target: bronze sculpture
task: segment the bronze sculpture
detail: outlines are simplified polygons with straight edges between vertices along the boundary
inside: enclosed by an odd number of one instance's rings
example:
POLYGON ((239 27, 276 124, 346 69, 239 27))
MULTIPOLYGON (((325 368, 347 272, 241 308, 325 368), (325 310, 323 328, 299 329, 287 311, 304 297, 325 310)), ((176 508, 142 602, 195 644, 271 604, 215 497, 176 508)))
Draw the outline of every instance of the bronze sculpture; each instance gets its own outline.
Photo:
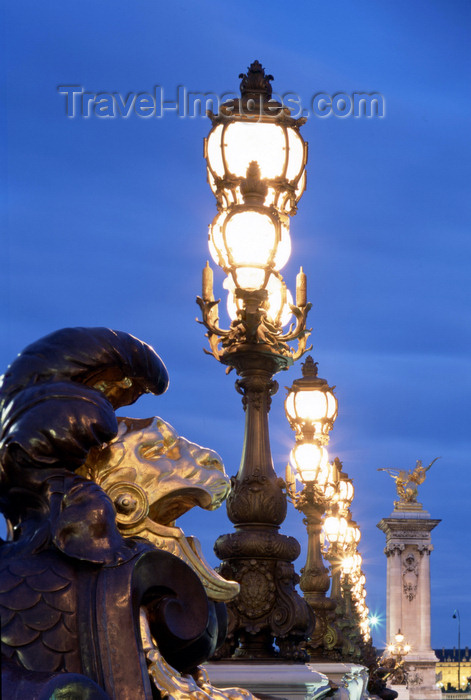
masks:
POLYGON ((425 482, 427 472, 431 467, 439 458, 435 458, 427 467, 423 467, 421 460, 416 460, 416 467, 412 470, 402 470, 386 468, 381 468, 377 471, 386 471, 395 481, 397 493, 400 503, 417 503, 418 486, 425 482))
MULTIPOLYGON (((248 691, 218 691, 210 687, 197 665, 212 655, 225 636, 225 605, 219 601, 235 596, 238 586, 230 582, 209 599, 197 574, 180 558, 160 549, 143 537, 125 537, 127 525, 136 518, 135 506, 141 505, 135 495, 146 491, 137 482, 124 493, 116 488, 108 493, 89 476, 116 451, 125 454, 125 433, 135 436, 131 419, 116 419, 115 409, 134 402, 143 392, 163 393, 169 380, 164 364, 151 347, 127 334, 102 328, 60 330, 30 345, 9 367, 0 384, 1 431, 0 436, 0 506, 8 525, 8 539, 0 545, 0 612, 2 620, 3 696, 12 700, 50 700, 58 698, 86 698, 90 700, 151 700, 169 696, 190 697, 194 686, 202 697, 247 697, 248 691), (175 685, 169 691, 164 681, 175 685), (115 521, 121 519, 121 533, 115 521), (85 462, 91 452, 94 460, 85 462)), ((174 518, 197 503, 205 507, 216 507, 227 492, 227 478, 216 454, 186 442, 187 461, 193 459, 195 473, 184 474, 177 488, 169 487, 162 498, 153 499, 143 517, 163 521, 157 526, 175 530, 174 518), (197 482, 206 469, 207 484, 197 482)), ((172 444, 165 446, 174 458, 182 445, 163 421, 160 427, 172 444)), ((157 457, 158 439, 138 445, 150 460, 157 457)), ((160 419, 149 419, 140 425, 141 432, 160 419)), ((128 474, 137 466, 130 464, 128 474)))

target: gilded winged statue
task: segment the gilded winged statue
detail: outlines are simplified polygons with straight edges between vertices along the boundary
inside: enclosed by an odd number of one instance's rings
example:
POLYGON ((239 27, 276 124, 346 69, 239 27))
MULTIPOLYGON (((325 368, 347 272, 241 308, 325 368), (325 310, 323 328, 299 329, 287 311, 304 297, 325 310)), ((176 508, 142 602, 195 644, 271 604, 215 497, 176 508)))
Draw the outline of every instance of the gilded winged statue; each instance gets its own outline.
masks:
POLYGON ((399 496, 399 502, 406 503, 417 503, 418 487, 426 480, 426 474, 431 467, 439 458, 437 456, 426 468, 422 464, 422 460, 417 460, 416 465, 413 470, 403 470, 387 468, 379 468, 378 471, 385 471, 393 478, 396 484, 397 495, 399 496))
POLYGON ((103 328, 71 328, 57 331, 29 346, 17 357, 0 380, 0 509, 7 521, 8 539, 0 542, 0 605, 2 648, 2 696, 11 700, 55 700, 72 697, 87 700, 152 700, 206 698, 253 698, 245 689, 214 689, 199 664, 208 659, 225 637, 226 624, 225 602, 237 595, 239 584, 221 579, 203 560, 197 541, 186 537, 174 520, 195 505, 211 510, 219 506, 229 491, 229 482, 218 454, 179 437, 165 421, 156 417, 145 419, 116 418, 115 410, 136 401, 143 393, 162 394, 168 385, 167 369, 153 348, 128 334, 103 328))

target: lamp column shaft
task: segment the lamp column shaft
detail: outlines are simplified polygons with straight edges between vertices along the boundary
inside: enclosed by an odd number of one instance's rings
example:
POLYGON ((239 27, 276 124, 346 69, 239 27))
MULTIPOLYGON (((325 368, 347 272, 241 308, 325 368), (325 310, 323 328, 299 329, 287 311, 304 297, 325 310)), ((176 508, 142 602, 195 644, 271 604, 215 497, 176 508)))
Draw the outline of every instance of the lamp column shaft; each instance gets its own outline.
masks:
POLYGON ((331 572, 332 578, 331 593, 331 597, 335 602, 339 603, 342 597, 341 588, 341 574, 338 554, 336 550, 330 559, 331 563, 331 572))
POLYGON ((306 516, 304 522, 307 528, 308 540, 308 546, 306 563, 301 573, 300 586, 306 600, 314 612, 316 620, 315 628, 310 640, 308 649, 311 656, 311 660, 325 655, 325 648, 324 639, 326 635, 330 614, 336 605, 334 601, 325 596, 330 584, 330 579, 328 571, 323 562, 320 539, 322 517, 324 510, 324 504, 315 500, 315 493, 308 486, 302 494, 297 506, 306 516))
POLYGON ((308 537, 308 546, 306 564, 302 571, 302 575, 300 581, 300 587, 304 594, 305 599, 314 607, 316 602, 325 600, 325 594, 329 587, 330 583, 328 572, 323 562, 320 542, 321 522, 323 511, 323 507, 316 504, 303 507, 303 511, 306 516, 304 523, 306 525, 308 537))
MULTIPOLYGON (((262 476, 271 479, 276 477, 272 460, 269 436, 268 414, 270 407, 271 399, 270 395, 276 391, 276 383, 269 372, 259 369, 242 373, 242 378, 238 383, 239 390, 242 389, 244 396, 243 402, 246 414, 244 442, 240 467, 237 477, 238 481, 242 481, 255 475, 262 476)), ((280 523, 284 519, 286 512, 286 500, 283 499, 285 505, 280 523)), ((260 515, 258 511, 255 515, 257 519, 260 515)), ((266 513, 261 514, 266 518, 266 513)))
POLYGON ((269 438, 268 415, 272 395, 277 391, 277 384, 273 379, 274 373, 280 369, 278 357, 274 353, 242 346, 230 358, 240 377, 236 383, 236 388, 243 397, 243 404, 246 414, 244 443, 240 467, 236 477, 232 477, 232 489, 227 501, 227 512, 237 531, 218 538, 215 544, 215 553, 222 561, 219 571, 226 578, 238 581, 241 588, 239 596, 229 605, 230 619, 227 641, 215 658, 239 658, 249 660, 273 659, 277 656, 287 660, 305 661, 306 653, 297 646, 313 628, 312 614, 307 604, 296 592, 295 586, 299 579, 291 562, 299 556, 300 548, 296 539, 280 534, 278 530, 286 515, 287 506, 283 480, 277 477, 273 467, 269 438), (279 648, 279 653, 275 652, 274 641, 279 648))

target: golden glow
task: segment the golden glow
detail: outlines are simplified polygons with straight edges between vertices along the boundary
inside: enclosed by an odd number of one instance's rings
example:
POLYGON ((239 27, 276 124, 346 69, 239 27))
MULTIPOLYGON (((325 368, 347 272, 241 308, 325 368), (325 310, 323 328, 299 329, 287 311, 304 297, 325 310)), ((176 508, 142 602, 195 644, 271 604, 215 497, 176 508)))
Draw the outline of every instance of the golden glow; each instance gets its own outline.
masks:
POLYGON ((361 533, 359 528, 351 521, 348 525, 346 536, 346 543, 358 543, 361 538, 361 533))
POLYGON ((223 232, 223 224, 226 218, 226 214, 222 216, 218 216, 214 222, 209 228, 209 249, 211 256, 216 264, 226 270, 229 268, 229 261, 224 241, 223 232))
POLYGON ((220 124, 213 128, 206 141, 206 156, 208 167, 208 179, 213 193, 222 198, 223 207, 244 202, 239 185, 241 181, 247 177, 247 170, 251 162, 256 161, 259 167, 261 179, 266 181, 268 189, 264 202, 265 206, 275 205, 278 210, 291 214, 295 212, 294 204, 298 201, 304 192, 306 183, 305 170, 305 161, 307 157, 307 149, 304 141, 296 128, 275 122, 273 120, 256 122, 236 119, 225 124, 220 124))
POLYGON ((335 501, 342 504, 342 508, 347 508, 351 503, 353 499, 354 492, 354 488, 352 482, 348 480, 341 479, 339 482, 336 496, 335 497, 335 501))
POLYGON ((342 543, 345 539, 348 526, 347 520, 341 516, 328 516, 324 522, 324 531, 328 541, 332 544, 339 542, 342 543))
POLYGON ((338 472, 335 464, 330 462, 328 464, 326 482, 324 489, 324 495, 327 500, 331 501, 336 492, 338 477, 338 472))
POLYGON ((360 553, 357 553, 344 557, 341 562, 341 567, 344 574, 353 574, 357 572, 360 568, 362 559, 360 553))
POLYGON ((264 268, 246 267, 238 267, 233 272, 233 277, 237 285, 240 289, 251 290, 261 289, 265 286, 266 276, 264 268))
POLYGON ((235 267, 249 266, 264 267, 270 264, 277 241, 277 231, 274 223, 267 215, 254 211, 245 211, 237 213, 228 219, 225 230, 226 246, 230 259, 235 267))
MULTIPOLYGON (((279 322, 283 326, 287 325, 291 320, 292 314, 290 307, 293 303, 293 299, 291 293, 283 282, 275 275, 271 273, 266 288, 268 292, 268 302, 267 315, 270 320, 275 323, 279 322)), ((243 302, 235 298, 235 284, 232 277, 228 276, 223 283, 223 287, 228 290, 227 305, 228 316, 234 321, 237 317, 237 310, 243 310, 243 302)), ((259 283, 262 273, 257 268, 240 268, 235 273, 239 282, 250 284, 259 283)), ((259 286, 263 285, 262 279, 259 286)))
POLYGON ((245 177, 250 161, 256 161, 260 168, 262 178, 273 179, 284 175, 286 155, 285 137, 282 127, 276 124, 262 123, 234 122, 228 126, 224 135, 225 155, 229 173, 239 177, 245 177))
POLYGON ((207 155, 210 166, 217 176, 222 177, 226 175, 222 154, 223 149, 226 162, 228 174, 238 177, 245 177, 249 163, 253 160, 257 162, 261 171, 261 178, 274 179, 280 177, 285 177, 290 181, 296 179, 303 168, 304 154, 304 143, 298 132, 291 128, 287 128, 288 146, 288 164, 286 148, 285 130, 281 125, 264 122, 252 122, 236 121, 228 124, 223 134, 223 125, 218 125, 209 135, 207 145, 207 155))
POLYGON ((266 287, 269 295, 268 302, 268 308, 267 313, 269 318, 274 321, 279 319, 282 326, 286 325, 291 321, 292 313, 290 307, 293 303, 292 295, 283 282, 279 278, 272 274, 270 277, 266 287))
MULTIPOLYGON (((282 290, 284 286, 278 278, 270 276, 270 270, 276 271, 285 265, 289 258, 291 250, 291 243, 288 218, 265 213, 266 210, 256 210, 240 207, 230 212, 224 211, 216 217, 209 231, 209 250, 214 261, 228 273, 232 274, 235 286, 247 290, 254 290, 268 288, 269 293, 280 298, 276 315, 291 316, 289 309, 282 309, 283 304, 292 303, 292 295, 287 296, 282 290)), ((272 313, 277 304, 271 301, 272 313)))
POLYGON ((286 178, 290 181, 295 180, 298 176, 303 166, 304 154, 304 144, 298 132, 293 129, 288 129, 289 155, 288 168, 287 166, 286 178))
POLYGON ((207 158, 212 170, 221 178, 224 174, 224 166, 220 143, 223 125, 219 124, 210 134, 207 141, 207 158))
POLYGON ((302 481, 316 481, 319 476, 322 483, 325 483, 324 473, 328 471, 328 454, 325 448, 314 443, 297 443, 290 453, 290 462, 297 470, 302 481))
POLYGON ((286 264, 291 254, 291 240, 289 230, 289 222, 288 217, 284 217, 281 226, 281 234, 277 249, 274 258, 274 269, 278 271, 282 269, 286 264))
POLYGON ((400 644, 401 643, 404 641, 404 636, 400 631, 395 635, 395 639, 396 643, 400 644))
POLYGON ((327 436, 332 426, 332 421, 335 420, 337 413, 337 401, 329 387, 325 383, 324 387, 317 387, 311 388, 294 386, 289 392, 285 403, 285 407, 288 418, 292 427, 300 433, 304 433, 308 426, 310 430, 314 430, 315 435, 327 436))
POLYGON ((316 390, 306 391, 303 390, 296 393, 294 402, 297 415, 304 420, 311 422, 314 422, 326 417, 327 411, 327 406, 326 395, 322 392, 316 390))

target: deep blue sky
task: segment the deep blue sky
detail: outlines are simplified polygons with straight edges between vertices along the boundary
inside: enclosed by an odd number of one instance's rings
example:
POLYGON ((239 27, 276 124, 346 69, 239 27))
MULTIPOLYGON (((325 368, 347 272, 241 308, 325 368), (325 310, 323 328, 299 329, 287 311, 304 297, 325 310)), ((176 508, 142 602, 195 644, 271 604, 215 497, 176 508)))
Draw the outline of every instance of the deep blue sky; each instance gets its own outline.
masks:
MULTIPOLYGON (((291 227, 293 251, 284 275, 291 289, 300 263, 307 271, 315 356, 322 376, 337 386, 340 413, 332 435, 330 454, 339 456, 357 486, 353 512, 360 525, 370 610, 384 614, 386 570, 384 537, 375 524, 392 511, 394 484, 378 467, 412 467, 418 457, 427 462, 440 455, 419 495, 432 516, 443 520, 433 535, 432 576, 432 645, 453 647, 457 637, 453 609, 460 608, 463 644, 470 643, 469 483, 471 366, 470 353, 470 115, 471 4, 465 0, 327 1, 222 3, 208 0, 167 2, 106 0, 5 3, 0 21, 6 68, 1 86, 2 229, 0 300, 0 369, 4 368, 24 346, 56 328, 73 325, 103 325, 130 332, 155 346, 168 365, 172 383, 165 397, 144 399, 126 412, 138 416, 160 414, 188 438, 219 450, 231 475, 237 471, 243 433, 243 412, 232 381, 214 359, 203 355, 204 331, 195 321, 202 268, 207 258, 207 227, 217 210, 207 182, 201 144, 211 125, 206 118, 188 119, 168 113, 162 118, 68 119, 58 85, 76 84, 91 92, 149 92, 158 84, 172 100, 178 86, 218 93, 238 89, 238 75, 256 58, 275 76, 274 90, 299 94, 307 106, 315 92, 381 92, 387 104, 384 119, 310 118, 302 133, 309 142, 308 187, 291 227)), ((211 562, 214 535, 233 531, 223 508, 218 514, 199 511, 185 517, 187 531, 198 535, 211 562)), ((275 467, 281 476, 294 439, 283 414, 284 388, 274 399, 270 417, 275 467)), ((306 542, 301 517, 291 508, 282 530, 306 542)), ((282 388, 300 375, 300 363, 278 379, 282 388)), ((378 645, 386 641, 384 625, 374 636, 378 645)))

